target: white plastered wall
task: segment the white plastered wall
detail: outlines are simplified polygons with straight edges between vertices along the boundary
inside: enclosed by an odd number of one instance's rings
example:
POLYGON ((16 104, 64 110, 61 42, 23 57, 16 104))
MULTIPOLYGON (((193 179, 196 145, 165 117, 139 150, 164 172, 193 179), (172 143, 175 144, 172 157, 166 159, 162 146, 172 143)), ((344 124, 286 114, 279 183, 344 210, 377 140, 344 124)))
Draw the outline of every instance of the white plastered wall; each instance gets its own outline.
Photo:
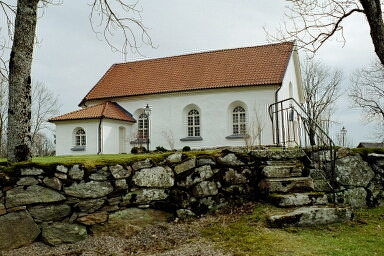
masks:
MULTIPOLYGON (((74 155, 95 154, 99 153, 99 131, 100 119, 91 119, 85 120, 64 121, 56 122, 56 155, 74 155), (74 147, 73 131, 80 127, 86 132, 86 145, 85 150, 77 151, 70 150, 74 147)), ((127 138, 124 139, 123 146, 120 142, 120 128, 125 128, 125 134, 129 133, 132 127, 132 123, 108 119, 103 118, 101 122, 101 154, 129 153, 131 149, 127 138)))
POLYGON ((98 119, 91 119, 89 120, 84 120, 64 121, 56 122, 56 155, 74 155, 93 154, 97 154, 97 142, 98 134, 97 136, 98 126, 98 119), (71 149, 74 145, 73 135, 73 131, 79 127, 83 128, 86 134, 86 147, 84 151, 72 151, 71 149))
MULTIPOLYGON (((268 105, 274 102, 275 93, 279 86, 254 86, 216 89, 154 95, 130 97, 117 101, 120 105, 133 114, 136 120, 147 103, 153 108, 150 117, 150 149, 153 150, 158 146, 162 146, 169 149, 170 147, 165 139, 164 132, 174 134, 175 149, 180 149, 187 145, 193 148, 208 148, 224 146, 245 146, 244 139, 227 139, 226 137, 232 134, 232 115, 231 111, 238 105, 243 106, 247 112, 247 123, 252 122, 253 112, 256 108, 261 115, 264 124, 262 144, 272 144, 271 126, 267 110, 268 105), (186 109, 190 109, 194 105, 199 109, 200 115, 200 127, 202 140, 196 141, 181 141, 180 139, 187 137, 186 120, 186 109)), ((132 136, 137 130, 137 123, 132 126, 130 132, 132 136)), ((88 105, 100 103, 101 102, 89 102, 88 105)), ((128 138, 131 135, 127 133, 128 138)), ((104 146, 105 149, 109 146, 104 146)))

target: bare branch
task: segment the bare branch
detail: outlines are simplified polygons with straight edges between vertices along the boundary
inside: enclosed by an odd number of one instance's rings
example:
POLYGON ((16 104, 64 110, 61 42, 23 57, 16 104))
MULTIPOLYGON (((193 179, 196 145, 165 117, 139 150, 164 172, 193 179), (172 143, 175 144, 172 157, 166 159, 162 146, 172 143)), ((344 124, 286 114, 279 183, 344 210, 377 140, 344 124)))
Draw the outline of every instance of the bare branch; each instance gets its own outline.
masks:
POLYGON ((331 71, 329 67, 324 65, 319 61, 311 60, 307 60, 303 66, 302 64, 303 78, 303 85, 306 109, 311 119, 319 124, 324 124, 328 127, 321 127, 327 132, 329 123, 332 122, 332 113, 336 102, 341 95, 340 91, 340 87, 343 76, 342 70, 337 70, 331 71))
POLYGON ((322 1, 312 0, 290 0, 291 4, 287 7, 290 12, 285 14, 287 18, 283 20, 283 27, 278 28, 276 37, 265 29, 268 39, 274 41, 289 41, 296 40, 299 48, 304 49, 310 52, 315 53, 329 39, 336 36, 341 36, 336 40, 340 40, 344 45, 346 41, 342 25, 343 21, 355 13, 365 13, 358 1, 344 0, 326 0, 322 1))
MULTIPOLYGON (((381 63, 377 62, 372 64, 368 67, 355 72, 351 79, 352 81, 352 85, 350 90, 349 95, 352 101, 352 105, 355 107, 361 108, 366 115, 365 116, 366 121, 371 122, 377 122, 382 124, 380 125, 384 125, 384 67, 381 63)), ((383 133, 380 135, 384 135, 384 131, 380 131, 383 133)))
POLYGON ((122 52, 126 58, 128 51, 140 53, 139 48, 144 44, 152 46, 152 41, 148 33, 148 28, 143 25, 141 14, 142 10, 138 9, 137 2, 132 4, 128 4, 121 0, 110 1, 106 0, 94 0, 92 4, 90 4, 91 10, 89 17, 92 29, 97 35, 101 35, 113 51, 122 52), (116 33, 120 33, 123 40, 123 46, 119 48, 112 42, 112 38, 116 33), (131 17, 126 17, 127 13, 131 13, 131 17), (123 12, 123 16, 119 15, 123 12))

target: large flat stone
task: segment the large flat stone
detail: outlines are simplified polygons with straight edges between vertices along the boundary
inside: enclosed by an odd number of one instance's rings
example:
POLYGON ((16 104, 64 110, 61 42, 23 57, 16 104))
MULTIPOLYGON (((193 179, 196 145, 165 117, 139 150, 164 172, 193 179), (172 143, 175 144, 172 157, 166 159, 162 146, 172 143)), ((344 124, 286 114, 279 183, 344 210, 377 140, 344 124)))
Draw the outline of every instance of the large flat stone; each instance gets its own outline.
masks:
POLYGON ((262 171, 262 175, 267 178, 282 178, 297 177, 301 177, 302 175, 302 166, 290 165, 269 165, 265 167, 264 167, 262 171))
POLYGON ((109 181, 89 181, 91 182, 86 182, 74 183, 70 186, 68 187, 64 187, 64 191, 67 195, 80 198, 99 198, 107 195, 113 191, 113 187, 109 181))
POLYGON ((23 186, 18 186, 6 192, 6 207, 9 208, 37 203, 46 203, 57 202, 62 201, 66 199, 66 197, 54 190, 37 185, 27 186, 25 190, 23 186))
POLYGON ((136 172, 133 177, 132 180, 135 184, 136 185, 142 187, 148 187, 165 188, 172 187, 174 184, 174 174, 172 170, 168 167, 163 167, 159 166, 157 167, 141 169, 140 171, 136 171, 136 172))
POLYGON ((42 230, 42 240, 46 243, 54 246, 65 243, 75 243, 83 240, 87 238, 87 231, 85 226, 77 224, 57 223, 48 226, 44 226, 42 230))
POLYGON ((346 220, 351 220, 353 216, 352 208, 339 208, 317 207, 303 207, 287 214, 271 216, 267 220, 269 227, 279 228, 305 226, 312 226, 329 224, 333 223, 342 222, 346 220))
POLYGON ((310 192, 314 190, 314 186, 312 178, 308 177, 298 177, 294 178, 271 179, 265 179, 260 182, 258 186, 259 186, 260 191, 265 194, 274 193, 285 193, 306 192, 310 192))
POLYGON ((40 229, 34 221, 27 211, 19 211, 15 212, 9 213, 0 217, 0 250, 7 250, 16 248, 27 245, 33 242, 37 238, 40 233, 40 229))
POLYGON ((280 207, 294 207, 298 206, 315 205, 324 205, 328 203, 328 199, 326 195, 323 193, 309 192, 311 193, 302 193, 280 194, 273 194, 269 195, 268 199, 270 200, 276 205, 280 207))

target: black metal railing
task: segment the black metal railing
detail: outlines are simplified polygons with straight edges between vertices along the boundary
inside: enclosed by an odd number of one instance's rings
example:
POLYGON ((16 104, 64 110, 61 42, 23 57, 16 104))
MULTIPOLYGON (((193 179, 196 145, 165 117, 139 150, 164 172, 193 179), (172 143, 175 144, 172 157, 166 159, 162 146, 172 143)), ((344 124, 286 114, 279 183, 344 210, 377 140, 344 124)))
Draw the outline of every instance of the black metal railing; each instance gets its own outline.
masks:
POLYGON ((330 187, 331 191, 335 196, 335 184, 336 186, 335 175, 336 146, 323 127, 310 117, 304 106, 300 104, 293 98, 289 98, 270 105, 268 110, 272 122, 273 136, 273 140, 274 144, 280 147, 287 148, 297 147, 305 151, 312 164, 319 170, 323 170, 327 177, 324 177, 330 187))

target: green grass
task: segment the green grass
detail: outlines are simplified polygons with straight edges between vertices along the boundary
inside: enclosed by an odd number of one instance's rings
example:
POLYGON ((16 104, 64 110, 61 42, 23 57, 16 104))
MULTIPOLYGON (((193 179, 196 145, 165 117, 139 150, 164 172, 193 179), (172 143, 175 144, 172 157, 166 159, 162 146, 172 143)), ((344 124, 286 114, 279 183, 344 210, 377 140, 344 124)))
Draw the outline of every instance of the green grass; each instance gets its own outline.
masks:
MULTIPOLYGON (((70 166, 75 164, 79 164, 83 166, 87 169, 91 169, 100 166, 121 164, 122 165, 129 165, 137 161, 143 160, 149 158, 156 164, 160 163, 160 162, 165 160, 167 157, 176 152, 169 152, 161 153, 151 152, 153 153, 137 154, 112 154, 88 155, 66 156, 33 157, 32 162, 26 162, 16 163, 15 166, 31 166, 54 167, 59 164, 70 166)), ((219 150, 208 150, 204 151, 200 151, 180 152, 183 154, 183 158, 187 159, 188 158, 195 157, 203 155, 214 155, 219 153, 219 150)), ((6 159, 2 158, 0 161, 0 167, 5 165, 5 169, 8 164, 6 159)))
POLYGON ((219 247, 232 252, 237 256, 256 255, 368 255, 384 255, 384 208, 364 209, 355 210, 355 216, 354 220, 343 223, 313 227, 297 228, 275 229, 268 228, 265 223, 266 216, 272 212, 280 211, 272 206, 264 205, 258 205, 251 215, 246 215, 236 220, 220 221, 206 227, 202 232, 203 236, 212 241, 219 247))

